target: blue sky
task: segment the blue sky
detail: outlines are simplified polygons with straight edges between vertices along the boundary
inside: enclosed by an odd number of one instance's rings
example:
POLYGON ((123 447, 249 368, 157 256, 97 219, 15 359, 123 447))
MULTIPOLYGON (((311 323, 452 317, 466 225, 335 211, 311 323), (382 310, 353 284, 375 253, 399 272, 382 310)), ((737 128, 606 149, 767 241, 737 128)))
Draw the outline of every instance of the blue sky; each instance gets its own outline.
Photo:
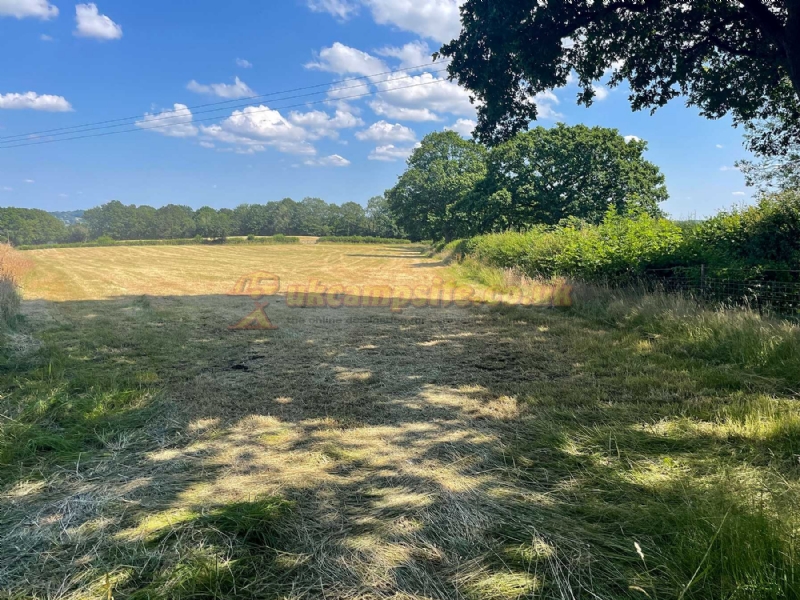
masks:
MULTIPOLYGON (((0 204, 58 210, 89 208, 112 199, 156 206, 171 203, 225 207, 292 197, 318 196, 330 202, 365 201, 392 186, 414 144, 428 132, 451 127, 467 135, 475 116, 465 91, 442 79, 441 65, 378 76, 381 72, 428 64, 430 54, 458 31, 457 0, 275 0, 264 2, 194 0, 190 2, 100 0, 94 5, 57 0, 0 0, 0 138, 127 117, 120 127, 95 130, 84 134, 128 130, 133 132, 14 148, 0 148, 0 204), (308 86, 320 86, 303 92, 279 94, 253 100, 246 98, 308 86), (346 83, 344 90, 329 85, 344 78, 375 76, 346 83), (194 107, 228 100, 224 105, 194 107)), ((624 88, 603 89, 592 108, 576 106, 577 88, 568 86, 539 99, 542 126, 559 121, 611 127, 649 142, 647 157, 664 171, 671 198, 664 206, 675 217, 706 216, 721 208, 750 201, 751 194, 733 163, 744 155, 741 133, 726 120, 708 121, 678 100, 654 114, 631 112, 624 88)), ((49 139, 17 138, 2 144, 49 139)))

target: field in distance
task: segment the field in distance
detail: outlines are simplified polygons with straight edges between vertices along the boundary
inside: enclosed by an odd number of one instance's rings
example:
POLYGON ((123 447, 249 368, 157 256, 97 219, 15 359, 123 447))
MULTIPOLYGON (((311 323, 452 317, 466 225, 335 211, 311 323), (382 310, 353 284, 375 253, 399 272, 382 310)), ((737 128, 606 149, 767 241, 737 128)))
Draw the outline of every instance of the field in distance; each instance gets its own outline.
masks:
POLYGON ((413 246, 318 245, 176 246, 53 249, 27 252, 36 265, 24 283, 24 324, 4 341, 0 386, 0 592, 15 598, 283 598, 516 600, 520 598, 797 598, 800 412, 793 392, 778 378, 757 376, 721 359, 697 359, 672 340, 570 311, 501 305, 391 310, 384 306, 332 309, 291 308, 279 293, 265 299, 228 295, 241 277, 258 270, 276 274, 283 285, 317 279, 329 285, 432 285, 464 276, 413 246), (257 325, 262 309, 275 329, 231 329, 249 317, 257 325))

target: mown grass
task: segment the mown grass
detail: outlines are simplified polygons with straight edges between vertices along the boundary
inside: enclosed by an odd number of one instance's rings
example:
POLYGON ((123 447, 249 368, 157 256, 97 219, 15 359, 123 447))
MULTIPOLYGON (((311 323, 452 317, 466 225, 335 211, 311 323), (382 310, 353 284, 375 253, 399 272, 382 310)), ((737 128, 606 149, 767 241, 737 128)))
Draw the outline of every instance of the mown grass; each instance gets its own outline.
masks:
MULTIPOLYGON (((574 307, 562 310, 497 305, 464 309, 407 311, 386 321, 314 324, 313 315, 364 316, 331 309, 291 309, 274 298, 267 309, 279 331, 230 332, 226 327, 251 307, 248 299, 134 296, 102 301, 52 303, 28 312, 29 343, 5 344, 0 372, 0 474, 0 589, 23 598, 288 598, 578 598, 787 599, 799 597, 800 410, 797 403, 798 329, 740 310, 710 311, 681 298, 598 288, 576 288, 574 307)), ((430 272, 492 285, 518 285, 515 275, 468 264, 430 272)), ((383 255, 369 258, 377 266, 389 260, 383 255)))

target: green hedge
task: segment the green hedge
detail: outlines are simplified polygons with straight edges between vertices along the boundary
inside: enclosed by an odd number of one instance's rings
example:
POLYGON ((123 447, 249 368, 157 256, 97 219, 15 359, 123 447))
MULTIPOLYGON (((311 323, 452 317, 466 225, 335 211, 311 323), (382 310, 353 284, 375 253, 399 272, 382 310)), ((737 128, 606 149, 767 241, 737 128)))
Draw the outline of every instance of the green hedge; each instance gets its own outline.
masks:
POLYGON ((367 236, 322 236, 317 239, 317 243, 339 243, 356 244, 360 243, 367 244, 411 244, 410 240, 405 239, 387 238, 367 236))
POLYGON ((121 246, 169 246, 192 245, 246 245, 261 244, 265 245, 276 244, 293 244, 300 243, 300 238, 291 236, 278 235, 267 237, 229 238, 223 240, 219 239, 189 238, 161 240, 128 240, 120 241, 105 237, 89 242, 54 244, 28 245, 17 246, 17 250, 27 250, 61 248, 75 248, 121 246))
POLYGON ((454 255, 469 255, 490 266, 519 269, 530 276, 568 276, 587 280, 616 280, 634 277, 648 270, 675 267, 697 270, 704 264, 709 275, 730 275, 739 279, 756 278, 796 280, 800 266, 800 192, 785 192, 762 198, 756 205, 722 212, 705 221, 686 223, 646 215, 622 216, 609 212, 598 226, 573 219, 554 227, 539 226, 523 233, 512 232, 483 235, 471 239, 437 244, 434 249, 454 255))
POLYGON ((482 235, 452 246, 450 250, 470 255, 490 265, 505 268, 517 268, 532 277, 569 276, 588 280, 625 278, 641 273, 648 268, 667 266, 674 262, 683 241, 683 235, 679 226, 669 220, 643 215, 624 217, 609 212, 601 224, 592 226, 573 219, 563 225, 555 227, 539 227, 524 233, 510 233, 482 235))
POLYGON ((705 264, 716 271, 727 269, 745 271, 756 274, 766 269, 781 270, 800 269, 800 191, 787 191, 760 199, 756 205, 729 211, 723 211, 711 218, 698 224, 686 233, 686 241, 681 258, 683 264, 705 264))

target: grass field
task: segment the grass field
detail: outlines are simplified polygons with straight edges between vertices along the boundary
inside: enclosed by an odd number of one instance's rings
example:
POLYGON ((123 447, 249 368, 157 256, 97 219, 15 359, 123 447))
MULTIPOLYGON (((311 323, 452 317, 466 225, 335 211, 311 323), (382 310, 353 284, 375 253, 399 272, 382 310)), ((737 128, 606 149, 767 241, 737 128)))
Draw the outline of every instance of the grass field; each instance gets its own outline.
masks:
POLYGON ((523 598, 800 598, 798 531, 800 424, 795 373, 797 330, 741 317, 772 340, 767 362, 738 354, 696 350, 718 330, 710 320, 685 339, 639 326, 642 313, 608 320, 587 311, 500 306, 404 308, 291 308, 286 295, 274 293, 265 309, 276 330, 230 330, 256 306, 249 296, 228 295, 241 277, 259 270, 279 275, 282 287, 315 279, 341 286, 383 284, 436 288, 438 280, 462 282, 470 275, 408 246, 303 245, 90 248, 30 251, 35 267, 24 282, 24 324, 5 336, 0 375, 0 595, 23 598, 458 598, 496 600, 523 598))

